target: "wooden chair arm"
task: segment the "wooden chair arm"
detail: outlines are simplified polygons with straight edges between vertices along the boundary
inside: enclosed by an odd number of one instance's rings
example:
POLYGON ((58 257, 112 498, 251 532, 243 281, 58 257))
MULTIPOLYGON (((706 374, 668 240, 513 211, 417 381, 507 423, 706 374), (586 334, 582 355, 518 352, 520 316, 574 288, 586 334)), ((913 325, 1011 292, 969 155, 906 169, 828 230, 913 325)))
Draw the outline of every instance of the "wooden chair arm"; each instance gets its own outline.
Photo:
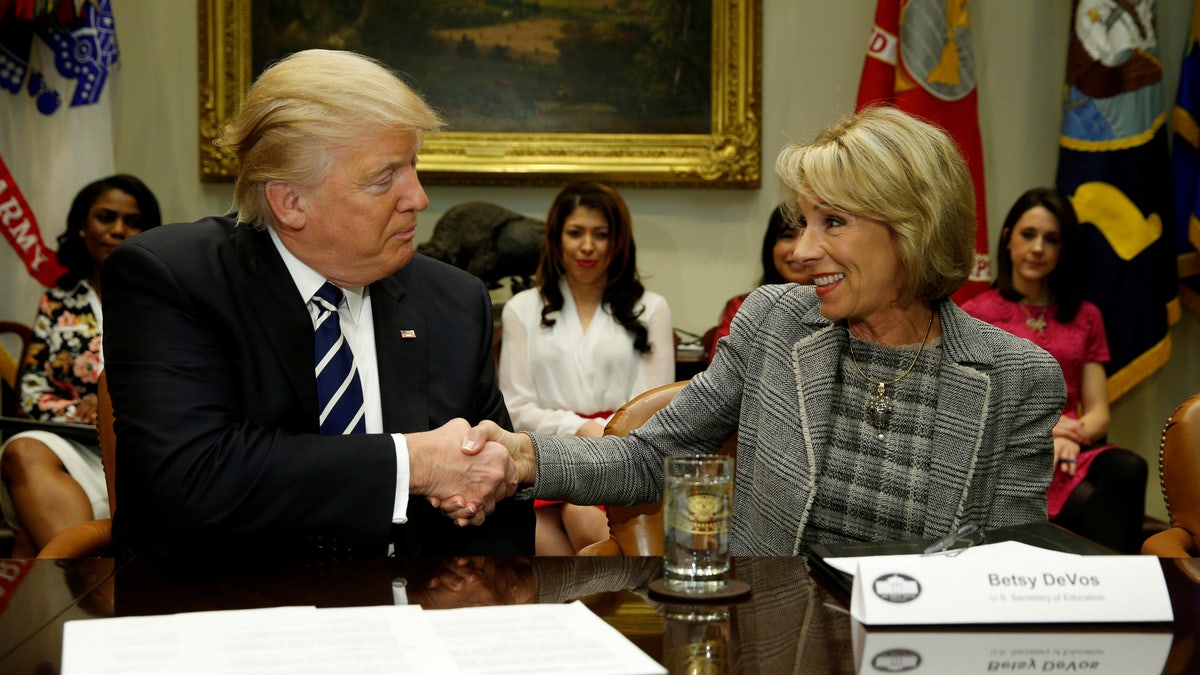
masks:
POLYGON ((593 556, 663 556, 663 533, 662 504, 657 502, 626 507, 622 506, 607 506, 606 511, 610 534, 609 538, 589 545, 580 550, 576 555, 593 556))
POLYGON ((1178 527, 1173 527, 1148 537, 1143 544, 1141 552, 1146 555, 1152 555, 1165 558, 1189 558, 1197 556, 1197 543, 1191 534, 1185 529, 1178 527))
POLYGON ((77 524, 67 528, 55 535, 38 553, 38 558, 76 558, 105 557, 110 553, 112 546, 112 522, 110 518, 77 524))

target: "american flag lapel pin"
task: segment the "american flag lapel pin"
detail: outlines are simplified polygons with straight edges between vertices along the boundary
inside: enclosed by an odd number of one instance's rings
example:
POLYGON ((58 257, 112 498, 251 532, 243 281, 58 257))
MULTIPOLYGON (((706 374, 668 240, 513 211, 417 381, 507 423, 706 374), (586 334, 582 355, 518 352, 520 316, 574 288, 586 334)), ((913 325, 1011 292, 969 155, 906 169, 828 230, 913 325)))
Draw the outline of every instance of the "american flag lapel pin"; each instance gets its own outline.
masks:
POLYGON ((415 330, 407 329, 403 329, 399 332, 402 339, 416 339, 416 334, 415 330))

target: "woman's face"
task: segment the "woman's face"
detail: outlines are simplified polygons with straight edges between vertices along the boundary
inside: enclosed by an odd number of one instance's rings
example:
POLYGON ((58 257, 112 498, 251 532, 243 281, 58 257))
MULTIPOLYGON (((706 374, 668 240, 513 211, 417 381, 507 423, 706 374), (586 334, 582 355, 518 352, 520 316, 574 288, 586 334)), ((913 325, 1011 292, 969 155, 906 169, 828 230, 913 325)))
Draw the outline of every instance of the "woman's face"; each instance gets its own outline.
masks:
POLYGON ((87 250, 93 260, 94 268, 97 272, 104 261, 116 246, 126 239, 141 232, 140 221, 141 214, 136 199, 123 191, 114 188, 104 193, 94 201, 90 208, 82 232, 87 250))
POLYGON ((806 269, 814 283, 824 317, 834 321, 864 322, 870 325, 889 321, 893 311, 907 309, 898 306, 898 298, 906 280, 899 251, 891 235, 890 228, 881 221, 836 209, 824 203, 815 203, 800 199, 799 238, 791 256, 806 269))
POLYGON ((1011 261, 1014 280, 1036 285, 1045 284, 1060 259, 1062 247, 1061 228, 1055 216, 1043 206, 1035 206, 1024 213, 1013 226, 1007 246, 1011 261))
POLYGON ((795 248, 798 236, 798 230, 786 226, 778 232, 773 250, 773 259, 774 265, 779 274, 788 282, 803 284, 812 284, 812 278, 800 263, 792 260, 792 255, 795 248))
POLYGON ((565 220, 561 238, 564 265, 568 282, 581 285, 605 285, 607 278, 607 268, 609 261, 609 247, 610 228, 602 213, 589 207, 579 205, 565 220))

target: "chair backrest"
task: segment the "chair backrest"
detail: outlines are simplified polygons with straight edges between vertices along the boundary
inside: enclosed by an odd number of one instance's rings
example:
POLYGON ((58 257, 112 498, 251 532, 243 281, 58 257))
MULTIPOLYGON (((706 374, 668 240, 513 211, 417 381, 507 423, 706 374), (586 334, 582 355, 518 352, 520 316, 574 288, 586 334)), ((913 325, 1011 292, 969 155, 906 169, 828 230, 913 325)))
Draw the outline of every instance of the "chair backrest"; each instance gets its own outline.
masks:
POLYGON ((111 512, 115 512, 116 506, 115 477, 116 469, 116 438, 114 428, 114 416, 112 403, 107 386, 106 376, 103 370, 99 376, 97 394, 98 434, 103 468, 105 475, 111 512))
MULTIPOLYGON (((608 540, 589 545, 578 553, 581 555, 663 556, 663 522, 661 501, 631 506, 606 506, 610 535, 608 540)), ((604 434, 623 436, 638 428, 669 403, 688 382, 684 380, 646 391, 628 402, 615 413, 606 426, 604 434)), ((733 435, 723 446, 719 453, 735 457, 737 436, 733 435)))
POLYGON ((1196 490, 1200 482, 1200 392, 1181 403, 1164 425, 1160 447, 1160 482, 1172 526, 1184 528, 1200 541, 1200 490, 1196 490))
POLYGON ((29 326, 15 322, 0 321, 0 415, 9 416, 17 416, 19 407, 19 375, 28 346, 32 338, 32 332, 29 326))

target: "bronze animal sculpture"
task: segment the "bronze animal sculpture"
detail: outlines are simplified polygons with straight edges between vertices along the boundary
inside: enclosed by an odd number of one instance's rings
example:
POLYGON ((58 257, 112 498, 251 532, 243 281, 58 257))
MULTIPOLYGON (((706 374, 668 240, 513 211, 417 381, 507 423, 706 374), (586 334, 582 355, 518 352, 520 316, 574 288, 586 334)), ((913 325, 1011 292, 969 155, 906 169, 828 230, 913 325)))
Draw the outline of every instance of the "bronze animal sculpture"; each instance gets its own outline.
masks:
POLYGON ((539 261, 545 226, 543 221, 532 219, 493 203, 483 202, 467 202, 452 207, 437 221, 431 239, 419 245, 417 251, 465 270, 480 278, 491 289, 499 288, 502 280, 508 278, 513 294, 532 286, 539 261))

